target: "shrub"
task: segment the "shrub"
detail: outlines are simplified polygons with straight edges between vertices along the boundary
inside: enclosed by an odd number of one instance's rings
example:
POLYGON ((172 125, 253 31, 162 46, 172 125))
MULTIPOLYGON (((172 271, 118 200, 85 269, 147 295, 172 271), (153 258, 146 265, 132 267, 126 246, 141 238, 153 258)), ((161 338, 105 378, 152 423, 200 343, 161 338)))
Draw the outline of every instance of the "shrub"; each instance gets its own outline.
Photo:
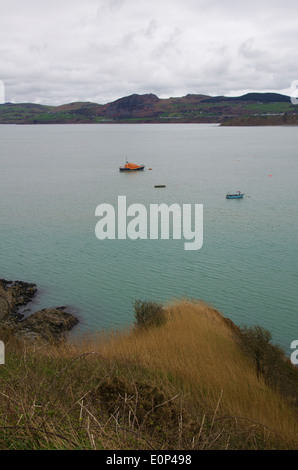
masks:
POLYGON ((256 372, 258 377, 263 376, 267 384, 276 388, 296 407, 298 404, 298 369, 294 367, 286 356, 281 348, 271 343, 272 336, 270 332, 260 326, 254 326, 249 328, 245 327, 241 329, 239 337, 241 346, 244 351, 249 357, 253 358, 256 366, 256 372))
POLYGON ((137 300, 134 302, 135 318, 135 324, 139 327, 147 328, 153 326, 160 326, 165 323, 165 313, 164 309, 162 305, 155 302, 149 301, 145 301, 137 300))
POLYGON ((240 342, 243 350, 250 356, 254 359, 256 366, 256 371, 258 376, 265 373, 266 369, 270 363, 270 360, 272 360, 272 346, 270 343, 272 336, 270 332, 258 325, 251 327, 245 327, 241 329, 240 342))

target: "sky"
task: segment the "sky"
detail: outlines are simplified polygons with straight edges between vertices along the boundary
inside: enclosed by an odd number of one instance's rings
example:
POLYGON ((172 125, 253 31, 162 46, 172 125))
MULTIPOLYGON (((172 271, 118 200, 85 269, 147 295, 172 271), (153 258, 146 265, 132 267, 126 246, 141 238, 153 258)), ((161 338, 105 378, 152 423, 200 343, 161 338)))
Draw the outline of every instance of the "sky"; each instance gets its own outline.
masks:
POLYGON ((248 2, 234 0, 0 0, 0 102, 28 102, 55 105, 77 101, 89 101, 104 104, 134 93, 153 93, 162 98, 184 96, 189 93, 199 94, 237 96, 250 91, 273 91, 291 95, 294 81, 298 80, 297 50, 298 28, 298 2, 294 0, 252 0, 248 2))

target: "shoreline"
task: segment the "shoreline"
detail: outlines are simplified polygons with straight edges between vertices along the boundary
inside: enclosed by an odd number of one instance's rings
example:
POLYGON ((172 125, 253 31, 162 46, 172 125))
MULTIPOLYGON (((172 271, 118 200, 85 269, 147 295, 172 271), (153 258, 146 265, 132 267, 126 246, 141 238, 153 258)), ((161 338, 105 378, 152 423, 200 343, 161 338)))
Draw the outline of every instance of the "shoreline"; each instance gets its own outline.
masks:
POLYGON ((171 121, 137 121, 133 122, 129 121, 113 121, 91 122, 40 122, 36 123, 24 122, 0 122, 0 125, 32 126, 36 126, 67 125, 131 125, 157 125, 161 124, 174 125, 180 124, 191 125, 195 124, 200 125, 213 125, 219 127, 266 127, 298 127, 298 122, 289 123, 287 122, 283 123, 277 122, 260 123, 259 121, 252 122, 232 123, 225 121, 207 121, 209 122, 201 121, 184 121, 182 120, 173 122, 171 121))
POLYGON ((0 279, 0 327, 9 330, 13 335, 27 340, 48 341, 52 340, 57 341, 61 340, 73 327, 79 323, 78 317, 69 312, 66 306, 53 307, 42 309, 24 316, 24 308, 36 298, 38 291, 36 284, 19 281, 9 281, 5 279, 0 279))

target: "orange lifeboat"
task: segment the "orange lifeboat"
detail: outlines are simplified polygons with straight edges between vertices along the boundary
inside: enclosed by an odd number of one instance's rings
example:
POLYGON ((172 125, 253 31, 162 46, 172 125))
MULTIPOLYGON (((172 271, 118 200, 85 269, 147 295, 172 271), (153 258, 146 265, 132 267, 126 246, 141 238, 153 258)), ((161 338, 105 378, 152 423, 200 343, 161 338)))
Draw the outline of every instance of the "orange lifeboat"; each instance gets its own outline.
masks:
POLYGON ((134 163, 130 163, 126 161, 126 164, 122 167, 119 168, 120 171, 137 171, 144 170, 145 166, 143 165, 138 165, 134 163))

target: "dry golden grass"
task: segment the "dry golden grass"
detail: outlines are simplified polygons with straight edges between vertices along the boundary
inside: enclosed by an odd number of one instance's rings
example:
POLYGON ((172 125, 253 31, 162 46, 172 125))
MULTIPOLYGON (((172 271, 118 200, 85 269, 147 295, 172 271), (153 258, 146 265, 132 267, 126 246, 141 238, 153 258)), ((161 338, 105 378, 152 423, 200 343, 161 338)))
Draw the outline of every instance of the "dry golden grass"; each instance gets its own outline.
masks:
POLYGON ((204 302, 181 300, 168 305, 166 309, 166 321, 162 326, 145 328, 133 327, 126 331, 107 332, 90 335, 68 342, 39 346, 28 343, 23 344, 7 336, 7 364, 0 369, 0 449, 248 449, 297 449, 298 436, 297 411, 276 391, 266 384, 262 377, 258 379, 254 362, 244 355, 237 342, 238 328, 204 302))
POLYGON ((256 422, 272 430, 290 441, 297 441, 298 432, 297 415, 277 392, 265 384, 264 379, 258 379, 253 362, 244 356, 237 343, 233 329, 229 324, 216 310, 202 302, 184 300, 175 302, 167 307, 168 321, 162 327, 142 330, 135 329, 125 332, 117 332, 88 337, 73 345, 68 345, 68 354, 84 354, 92 351, 109 360, 136 361, 139 365, 166 377, 182 388, 184 393, 190 395, 194 405, 200 410, 203 404, 209 409, 217 410, 217 419, 235 419, 227 417, 237 417, 238 422, 244 421, 248 424, 256 422))

